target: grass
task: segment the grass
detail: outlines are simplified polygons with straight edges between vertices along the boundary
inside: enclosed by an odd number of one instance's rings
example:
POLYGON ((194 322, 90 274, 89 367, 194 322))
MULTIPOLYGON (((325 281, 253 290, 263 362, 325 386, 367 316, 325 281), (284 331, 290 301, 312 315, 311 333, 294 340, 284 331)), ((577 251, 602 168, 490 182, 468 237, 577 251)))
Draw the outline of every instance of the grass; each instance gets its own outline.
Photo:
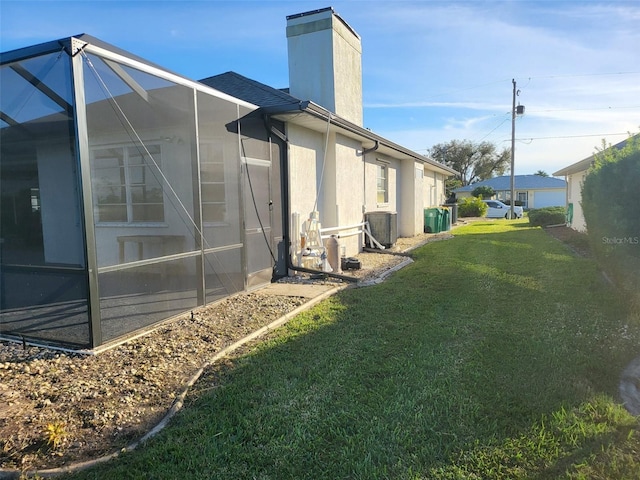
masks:
POLYGON ((616 402, 619 373, 640 351, 640 326, 635 315, 623 304, 591 260, 575 256, 565 246, 537 228, 528 227, 526 219, 518 222, 479 222, 454 230, 455 239, 425 245, 414 253, 415 262, 376 287, 346 290, 297 317, 247 354, 211 371, 195 386, 187 406, 166 429, 142 447, 108 463, 70 477, 88 479, 109 478, 334 479, 479 479, 556 478, 579 479, 638 478, 640 467, 640 424, 616 402))

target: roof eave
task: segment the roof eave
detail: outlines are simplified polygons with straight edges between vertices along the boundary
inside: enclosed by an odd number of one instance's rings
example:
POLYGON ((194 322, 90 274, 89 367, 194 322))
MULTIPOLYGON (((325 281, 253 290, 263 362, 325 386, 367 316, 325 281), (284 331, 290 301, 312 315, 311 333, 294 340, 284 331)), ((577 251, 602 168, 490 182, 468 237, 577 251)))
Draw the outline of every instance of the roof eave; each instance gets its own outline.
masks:
POLYGON ((378 151, 403 159, 410 159, 428 165, 440 173, 451 176, 459 173, 455 170, 393 142, 351 122, 310 101, 302 101, 295 103, 261 108, 265 113, 279 120, 286 121, 296 124, 302 124, 309 128, 309 124, 298 120, 300 114, 309 115, 323 122, 322 127, 318 126, 317 131, 325 131, 327 122, 341 130, 343 134, 362 142, 365 149, 378 145, 378 151), (369 146, 364 144, 370 142, 369 146))
POLYGON ((554 176, 564 176, 574 174, 579 172, 588 170, 592 165, 595 157, 591 156, 587 158, 566 167, 553 173, 554 176))

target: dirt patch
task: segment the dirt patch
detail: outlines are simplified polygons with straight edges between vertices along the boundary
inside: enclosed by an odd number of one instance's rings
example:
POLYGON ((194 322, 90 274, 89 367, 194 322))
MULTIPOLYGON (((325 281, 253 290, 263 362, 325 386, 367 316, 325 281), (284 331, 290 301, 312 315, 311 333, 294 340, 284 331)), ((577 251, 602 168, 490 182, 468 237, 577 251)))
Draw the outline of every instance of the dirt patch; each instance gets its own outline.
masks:
POLYGON ((164 417, 189 380, 213 355, 247 335, 277 319, 309 300, 304 298, 247 293, 230 298, 218 304, 201 308, 170 322, 143 336, 96 355, 84 355, 31 346, 24 347, 12 343, 0 342, 0 462, 3 469, 30 470, 57 467, 96 458, 117 451, 143 436, 164 417))
POLYGON ((591 251, 586 233, 579 232, 567 226, 558 226, 554 227, 543 228, 548 234, 562 242, 576 254, 585 257, 591 257, 591 251))

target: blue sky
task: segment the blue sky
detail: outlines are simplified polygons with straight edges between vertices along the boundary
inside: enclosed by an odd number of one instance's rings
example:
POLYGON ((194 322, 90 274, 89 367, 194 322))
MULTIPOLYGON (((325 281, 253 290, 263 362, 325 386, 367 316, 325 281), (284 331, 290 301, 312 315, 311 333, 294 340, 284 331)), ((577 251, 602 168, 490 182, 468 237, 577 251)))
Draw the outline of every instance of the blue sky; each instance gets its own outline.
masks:
POLYGON ((520 92, 516 102, 525 106, 525 115, 516 120, 515 174, 529 174, 541 169, 550 173, 591 155, 604 139, 613 144, 640 130, 640 4, 637 0, 617 1, 490 1, 401 1, 362 0, 306 1, 230 1, 216 0, 184 1, 53 1, 1 0, 0 5, 0 51, 6 51, 85 32, 195 80, 231 70, 277 88, 288 86, 285 16, 330 6, 362 37, 364 126, 387 138, 423 154, 432 145, 456 139, 494 142, 499 148, 510 147, 513 78, 520 92))

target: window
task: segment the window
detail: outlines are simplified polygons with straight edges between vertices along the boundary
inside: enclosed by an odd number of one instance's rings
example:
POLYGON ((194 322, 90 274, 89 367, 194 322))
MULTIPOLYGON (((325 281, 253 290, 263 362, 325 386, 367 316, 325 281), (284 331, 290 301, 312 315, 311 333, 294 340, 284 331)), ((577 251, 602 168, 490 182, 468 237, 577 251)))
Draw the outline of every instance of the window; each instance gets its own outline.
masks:
POLYGON ((388 167, 386 164, 382 164, 378 163, 377 166, 377 203, 380 204, 388 203, 388 167))
POLYGON ((96 222, 101 223, 129 223, 164 222, 164 214, 163 195, 160 172, 161 149, 159 144, 144 147, 118 146, 94 149, 92 153, 94 200, 95 204, 96 222))
POLYGON ((518 192, 517 197, 518 195, 518 202, 520 202, 522 206, 526 207, 527 205, 528 196, 527 192, 518 192))
POLYGON ((224 169, 224 159, 221 143, 201 143, 200 148, 201 163, 202 221, 205 223, 217 223, 225 221, 226 211, 226 200, 224 169))

